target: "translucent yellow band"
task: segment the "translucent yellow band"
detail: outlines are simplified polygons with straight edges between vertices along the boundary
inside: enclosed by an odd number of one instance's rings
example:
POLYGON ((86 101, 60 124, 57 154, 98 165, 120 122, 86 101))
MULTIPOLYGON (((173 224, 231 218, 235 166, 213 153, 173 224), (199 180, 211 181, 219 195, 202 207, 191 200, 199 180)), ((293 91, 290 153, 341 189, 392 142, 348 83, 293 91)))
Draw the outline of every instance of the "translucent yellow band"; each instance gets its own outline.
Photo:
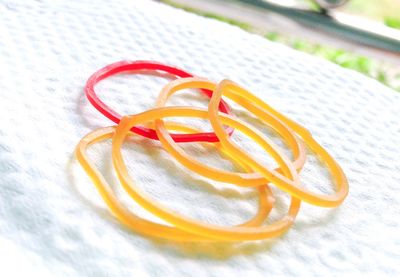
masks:
MULTIPOLYGON (((93 144, 111 138, 115 131, 115 127, 108 127, 95 130, 84 137, 79 143, 76 149, 76 157, 95 185, 101 196, 114 215, 124 224, 133 230, 144 235, 178 241, 211 241, 211 239, 204 237, 192 234, 174 227, 167 226, 149 221, 131 213, 120 202, 116 197, 108 182, 103 178, 101 174, 92 164, 86 154, 87 148, 93 144)), ((259 226, 264 222, 272 208, 275 201, 269 186, 261 186, 257 188, 259 192, 259 208, 257 213, 253 218, 238 226, 259 226)), ((199 130, 178 123, 168 122, 167 129, 173 131, 181 131, 187 133, 198 133, 199 130)), ((212 143, 221 151, 221 147, 216 143, 212 143)), ((127 134, 132 136, 132 133, 127 134)))
POLYGON ((296 123, 281 115, 259 99, 252 95, 247 91, 229 80, 224 80, 215 89, 209 104, 209 112, 211 124, 220 141, 220 144, 225 148, 227 152, 248 164, 253 170, 262 174, 267 179, 291 195, 311 204, 326 207, 335 207, 341 204, 348 194, 348 183, 345 175, 343 171, 336 161, 331 157, 327 151, 314 140, 310 132, 296 123), (259 107, 274 113, 283 121, 287 124, 297 133, 301 136, 306 145, 325 163, 331 174, 336 185, 336 193, 332 195, 324 195, 313 192, 277 172, 267 169, 253 158, 251 154, 246 153, 237 146, 225 133, 223 129, 222 123, 218 115, 218 106, 222 95, 232 98, 229 95, 241 96, 245 99, 252 99, 259 107))
POLYGON ((258 240, 279 236, 289 229, 298 213, 301 201, 324 207, 335 207, 341 204, 349 192, 347 180, 341 168, 325 149, 316 142, 308 130, 275 110, 260 99, 231 81, 225 80, 218 84, 201 78, 176 79, 163 88, 157 100, 156 108, 135 115, 123 117, 117 127, 109 127, 96 130, 84 137, 77 146, 76 153, 77 158, 94 183, 103 199, 118 219, 130 228, 142 234, 160 238, 181 241, 235 241, 258 240), (127 136, 134 135, 130 131, 132 127, 146 124, 155 129, 158 138, 166 151, 187 168, 201 175, 211 179, 245 187, 255 187, 259 193, 259 210, 253 218, 241 225, 225 227, 204 223, 178 214, 152 199, 138 188, 129 175, 121 153, 121 148, 127 136), (200 133, 197 129, 178 123, 163 121, 169 117, 191 117, 209 120, 219 141, 213 144, 222 153, 243 168, 246 172, 232 172, 214 168, 197 161, 183 151, 168 132, 172 130, 187 133, 200 133), (92 144, 112 137, 112 161, 119 180, 127 193, 141 206, 156 216, 172 225, 172 227, 152 222, 129 212, 118 200, 109 185, 87 157, 86 150, 92 144), (299 172, 305 164, 306 158, 305 144, 327 165, 336 186, 336 192, 330 196, 312 192, 300 184, 299 172), (253 127, 242 121, 229 115, 217 112, 222 96, 229 98, 246 109, 279 134, 293 153, 294 160, 290 161, 274 143, 253 127), (178 91, 189 88, 199 88, 213 91, 208 110, 189 107, 165 107, 168 98, 178 91), (273 170, 263 165, 233 142, 225 130, 226 125, 248 136, 259 145, 275 160, 279 167, 273 170), (287 215, 268 226, 261 226, 269 214, 274 204, 274 199, 268 183, 272 183, 292 196, 287 215))
MULTIPOLYGON (((136 186, 129 175, 121 153, 121 147, 131 127, 140 124, 160 118, 171 117, 189 117, 208 118, 208 111, 203 109, 184 107, 166 107, 151 110, 132 116, 123 117, 115 132, 112 144, 112 150, 113 164, 119 179, 123 187, 132 198, 143 207, 150 212, 169 223, 177 227, 190 233, 218 240, 238 241, 245 240, 257 240, 269 238, 280 235, 290 227, 294 220, 298 212, 300 205, 300 200, 293 198, 289 208, 288 215, 276 222, 264 227, 249 227, 245 226, 229 227, 224 227, 203 223, 178 214, 151 199, 136 186)), ((256 135, 252 129, 247 124, 227 115, 219 114, 222 123, 252 136, 256 135)), ((292 164, 286 159, 282 159, 278 161, 283 172, 288 178, 292 178, 298 174, 292 164)))
MULTIPOLYGON (((250 187, 262 185, 270 182, 258 173, 240 173, 220 170, 201 163, 195 160, 183 151, 172 138, 165 128, 164 123, 162 119, 155 119, 155 128, 158 137, 164 147, 170 154, 174 156, 176 160, 186 167, 199 174, 217 181, 231 183, 239 186, 250 187)), ((303 144, 289 127, 287 127, 284 123, 271 113, 262 110, 247 100, 242 100, 247 104, 245 108, 252 112, 263 122, 270 126, 280 135, 284 138, 290 149, 292 149, 295 161, 293 163, 286 161, 288 164, 293 165, 298 171, 302 168, 306 160, 305 149, 303 144)), ((164 107, 169 97, 181 90, 191 88, 201 88, 209 90, 213 90, 218 86, 214 83, 205 79, 197 78, 185 78, 173 81, 166 85, 160 93, 156 103, 156 107, 164 107)), ((276 161, 280 160, 284 157, 278 148, 274 143, 259 132, 251 127, 253 133, 258 134, 253 136, 258 144, 271 154, 276 161)), ((239 120, 236 119, 244 126, 250 126, 239 120)), ((296 174, 295 179, 298 179, 296 174)))
MULTIPOLYGON (((242 186, 256 186, 270 181, 291 195, 313 205, 325 207, 336 207, 345 199, 348 193, 348 185, 346 177, 341 168, 325 149, 316 142, 308 130, 284 116, 243 88, 228 80, 224 80, 218 85, 208 80, 200 78, 184 78, 170 82, 161 92, 157 101, 158 106, 164 105, 170 95, 180 90, 191 88, 204 88, 214 91, 209 104, 209 120, 223 147, 234 157, 251 167, 259 175, 228 172, 212 168, 196 161, 182 151, 172 139, 164 127, 161 119, 156 119, 156 132, 164 147, 179 161, 188 168, 200 174, 219 181, 227 182, 242 186), (336 187, 336 193, 332 195, 324 195, 313 192, 300 185, 296 174, 293 181, 281 174, 282 167, 278 170, 273 170, 262 165, 253 157, 239 148, 226 134, 218 114, 218 108, 222 95, 234 101, 254 114, 261 120, 271 126, 281 135, 294 151, 295 159, 294 165, 299 169, 305 164, 305 151, 294 134, 297 133, 311 150, 315 152, 320 159, 324 161, 330 171, 336 187)), ((274 144, 264 136, 253 129, 255 135, 248 135, 261 146, 278 162, 285 158, 274 144)))

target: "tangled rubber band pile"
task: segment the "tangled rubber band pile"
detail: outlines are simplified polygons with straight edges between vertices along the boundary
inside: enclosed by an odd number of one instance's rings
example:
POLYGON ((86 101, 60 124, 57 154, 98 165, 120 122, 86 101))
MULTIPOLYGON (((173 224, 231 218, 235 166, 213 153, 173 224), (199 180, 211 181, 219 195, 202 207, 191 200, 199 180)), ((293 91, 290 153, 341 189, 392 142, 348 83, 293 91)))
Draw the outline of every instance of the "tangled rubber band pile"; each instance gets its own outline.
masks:
POLYGON ((89 78, 85 90, 87 97, 94 107, 118 125, 114 127, 100 128, 86 135, 79 143, 76 150, 77 159, 94 183, 104 201, 119 220, 133 230, 142 234, 154 237, 180 241, 242 241, 259 240, 279 236, 289 229, 298 214, 301 201, 321 207, 338 207, 348 195, 348 185, 346 177, 338 163, 330 156, 326 150, 315 141, 309 131, 297 123, 276 111, 266 103, 232 81, 224 80, 218 84, 203 78, 196 77, 180 69, 155 62, 143 61, 122 61, 110 65, 98 71, 89 78), (156 202, 138 188, 130 177, 121 154, 121 147, 126 137, 136 134, 152 139, 159 140, 166 151, 185 167, 207 178, 244 187, 256 187, 259 193, 259 209, 257 214, 250 220, 238 226, 224 227, 203 223, 178 214, 156 202), (134 73, 142 70, 165 72, 177 78, 164 87, 158 97, 155 108, 135 115, 121 116, 101 101, 95 93, 94 86, 103 79, 122 72, 134 73), (172 226, 159 224, 140 217, 132 213, 119 202, 109 185, 87 157, 86 152, 89 145, 112 137, 112 161, 119 180, 126 192, 139 204, 147 210, 172 226), (324 195, 312 192, 300 184, 299 174, 306 161, 305 144, 322 160, 330 171, 337 190, 334 195, 324 195), (243 168, 245 173, 230 172, 210 167, 193 159, 177 145, 184 142, 213 142, 217 149, 243 168), (223 100, 222 96, 229 98, 252 113, 261 121, 273 129, 282 137, 293 153, 294 160, 290 161, 272 141, 253 127, 233 116, 229 107, 223 100), (235 144, 230 137, 234 130, 238 130, 251 138, 265 150, 278 164, 280 168, 272 169, 263 165, 235 144), (165 107, 168 98, 178 91, 189 88, 198 89, 210 98, 208 109, 188 107, 165 107), (273 207, 274 199, 269 182, 292 196, 286 217, 266 226, 262 225, 273 207), (214 132, 205 133, 182 124, 162 121, 169 117, 183 117, 200 118, 209 120, 214 132), (143 128, 143 124, 148 124, 155 129, 143 128), (184 132, 174 134, 168 131, 184 132))

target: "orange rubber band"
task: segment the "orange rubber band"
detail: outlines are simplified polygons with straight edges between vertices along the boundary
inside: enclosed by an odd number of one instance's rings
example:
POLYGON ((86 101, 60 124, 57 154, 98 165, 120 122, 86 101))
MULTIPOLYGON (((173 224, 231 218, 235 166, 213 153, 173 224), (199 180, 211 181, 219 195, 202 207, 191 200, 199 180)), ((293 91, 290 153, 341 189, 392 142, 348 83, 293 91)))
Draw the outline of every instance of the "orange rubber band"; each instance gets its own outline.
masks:
MULTIPOLYGON (((326 150, 315 141, 309 131, 278 113, 264 102, 257 98, 249 92, 229 80, 223 80, 214 91, 209 104, 209 120, 215 132, 220 140, 220 144, 233 156, 247 163, 254 171, 259 172, 267 179, 286 192, 295 197, 313 205, 325 207, 335 207, 341 204, 348 194, 348 183, 345 175, 343 171, 336 161, 332 158, 326 150), (257 162, 255 158, 241 150, 229 137, 227 137, 220 119, 217 108, 223 94, 241 105, 244 99, 248 99, 256 103, 261 108, 273 113, 300 135, 305 143, 320 159, 324 161, 327 167, 330 171, 333 179, 336 184, 336 193, 332 195, 324 195, 313 192, 275 171, 269 169, 257 162)), ((189 78, 174 83, 180 84, 192 82, 189 78)), ((199 78, 190 78, 195 82, 199 78)))
MULTIPOLYGON (((259 209, 257 215, 245 223, 237 226, 259 226, 265 221, 273 207, 275 202, 275 199, 269 186, 267 184, 262 186, 258 186, 257 189, 259 192, 259 209)), ((176 131, 181 131, 187 133, 199 133, 199 130, 192 127, 187 126, 183 124, 170 121, 165 123, 167 130, 176 131)), ((222 148, 219 142, 214 142, 212 145, 216 147, 218 151, 219 151, 230 159, 240 167, 246 171, 251 173, 251 168, 233 157, 222 148)), ((149 128, 155 129, 155 121, 149 123, 149 128)))
MULTIPOLYGON (((182 230, 149 221, 133 214, 120 203, 107 181, 103 178, 101 174, 92 164, 86 154, 87 148, 91 145, 98 142, 111 138, 115 131, 115 127, 108 127, 95 130, 84 137, 79 143, 75 152, 77 159, 92 180, 104 201, 113 213, 120 221, 131 229, 145 235, 166 239, 178 241, 213 241, 208 238, 192 234, 182 230)), ((257 214, 251 219, 238 226, 259 226, 264 222, 273 207, 274 201, 271 190, 266 186, 261 186, 258 188, 259 194, 259 208, 257 214)), ((177 131, 182 131, 188 133, 197 133, 198 130, 178 123, 168 122, 167 125, 168 130, 177 131)), ((221 147, 217 143, 213 143, 218 149, 222 151, 221 147)), ((127 135, 133 135, 132 132, 127 135)))
MULTIPOLYGON (((175 157, 176 160, 189 169, 201 175, 212 179, 218 181, 230 183, 240 186, 246 187, 250 187, 263 185, 270 182, 257 172, 247 173, 233 172, 222 170, 205 165, 195 160, 184 152, 172 139, 165 127, 162 119, 155 119, 155 130, 160 141, 168 152, 175 157)), ((303 144, 294 133, 291 129, 275 116, 258 108, 248 101, 244 99, 242 100, 248 104, 244 107, 259 117, 259 119, 271 127, 280 135, 285 138, 285 141, 293 151, 294 159, 293 165, 299 172, 304 165, 306 158, 306 152, 303 144)), ((178 91, 189 88, 203 88, 209 90, 214 90, 217 84, 202 78, 184 78, 170 82, 164 87, 160 93, 156 103, 156 107, 164 107, 169 97, 178 91)), ((270 140, 263 136, 253 128, 251 132, 256 132, 261 138, 255 141, 267 151, 271 153, 276 161, 280 160, 282 156, 277 146, 270 140)), ((282 170, 276 169, 280 172, 282 170)))
MULTIPOLYGON (((166 207, 152 200, 136 186, 129 175, 121 153, 121 147, 131 127, 146 122, 165 117, 189 117, 208 118, 208 111, 200 109, 185 107, 167 107, 150 110, 133 116, 123 117, 116 129, 112 142, 112 154, 113 164, 117 174, 118 178, 126 192, 139 204, 144 208, 158 217, 184 231, 201 236, 217 240, 233 241, 252 240, 259 240, 278 236, 285 232, 292 224, 300 208, 300 200, 293 197, 289 209, 288 214, 280 220, 267 226, 259 227, 236 226, 234 227, 224 227, 203 223, 175 213, 166 207)), ((230 116, 221 114, 220 118, 224 125, 230 126, 258 139, 258 134, 251 129, 248 125, 230 116)), ((296 170, 287 158, 277 160, 284 174, 289 178, 295 178, 297 174, 296 170)))
MULTIPOLYGON (((291 195, 311 204, 324 207, 335 207, 341 204, 348 194, 348 185, 347 180, 341 168, 336 162, 312 137, 309 131, 303 127, 279 113, 264 102, 244 89, 227 80, 222 82, 217 88, 213 82, 200 78, 185 78, 183 79, 175 80, 166 85, 160 94, 156 105, 164 105, 170 95, 179 90, 190 88, 205 88, 210 90, 214 90, 209 106, 209 119, 213 126, 222 138, 225 132, 221 130, 221 125, 218 120, 218 111, 214 108, 219 102, 222 94, 234 101, 256 115, 260 119, 267 123, 265 119, 274 120, 275 124, 280 123, 280 129, 275 129, 282 135, 290 126, 319 157, 325 161, 337 187, 336 193, 332 195, 324 195, 312 192, 301 186, 297 177, 293 181, 282 175, 280 170, 273 170, 263 166, 254 159, 250 157, 228 138, 221 143, 232 155, 252 167, 254 171, 263 175, 254 177, 254 175, 248 174, 227 172, 209 167, 198 162, 192 159, 187 155, 173 142, 163 126, 162 120, 156 119, 156 128, 157 134, 166 149, 180 161, 183 165, 200 174, 214 179, 219 181, 223 181, 242 186, 255 186, 262 182, 270 181, 291 195), (222 92, 220 88, 220 86, 225 88, 222 92), (225 89, 228 85, 230 89, 225 89)), ((276 162, 283 157, 272 143, 268 142, 263 148, 272 155, 276 162), (270 144, 271 148, 267 148, 270 144)), ((259 144, 268 140, 262 137, 255 141, 259 144)), ((288 142, 293 144, 291 148, 296 150, 296 145, 294 141, 286 140, 288 142)), ((304 160, 300 162, 295 163, 298 168, 304 160)), ((293 134, 290 130, 288 134, 293 134)))
POLYGON ((348 193, 348 183, 343 171, 333 158, 312 137, 311 133, 305 128, 281 114, 260 99, 231 81, 225 80, 218 84, 199 78, 185 78, 172 81, 162 90, 157 101, 157 108, 136 115, 123 117, 117 127, 102 128, 90 133, 81 140, 76 149, 76 155, 80 163, 92 180, 103 199, 118 219, 132 229, 146 235, 179 241, 235 241, 258 240, 279 236, 290 228, 299 212, 301 201, 324 207, 335 207, 341 204, 348 193), (132 135, 130 129, 141 124, 147 124, 153 126, 163 147, 182 164, 193 171, 208 178, 247 187, 257 187, 259 194, 259 210, 253 218, 241 225, 230 227, 224 227, 200 222, 176 213, 150 198, 136 186, 129 175, 121 153, 121 148, 126 137, 132 135), (194 160, 182 150, 169 134, 169 130, 181 131, 185 133, 197 133, 198 130, 178 123, 162 121, 167 117, 195 117, 209 120, 219 141, 214 146, 245 170, 245 173, 228 172, 210 167, 194 160), (128 211, 119 201, 109 185, 89 160, 86 154, 87 147, 91 144, 112 137, 112 159, 118 178, 126 192, 141 206, 159 218, 173 225, 172 227, 146 220, 128 211), (304 165, 306 157, 304 142, 327 166, 336 185, 336 192, 332 195, 324 195, 312 192, 300 185, 298 173, 304 165), (274 143, 254 128, 240 120, 218 112, 222 95, 231 99, 255 115, 263 122, 271 127, 282 137, 293 153, 294 161, 290 161, 274 143), (199 88, 213 91, 208 110, 186 107, 163 107, 170 96, 177 91, 188 88, 199 88), (262 165, 253 157, 242 150, 233 142, 225 131, 224 125, 236 129, 248 136, 263 148, 278 164, 279 168, 271 169, 262 165), (292 196, 287 215, 281 219, 267 226, 261 226, 272 208, 274 201, 268 182, 272 182, 278 187, 292 196), (301 136, 302 141, 295 135, 301 136))

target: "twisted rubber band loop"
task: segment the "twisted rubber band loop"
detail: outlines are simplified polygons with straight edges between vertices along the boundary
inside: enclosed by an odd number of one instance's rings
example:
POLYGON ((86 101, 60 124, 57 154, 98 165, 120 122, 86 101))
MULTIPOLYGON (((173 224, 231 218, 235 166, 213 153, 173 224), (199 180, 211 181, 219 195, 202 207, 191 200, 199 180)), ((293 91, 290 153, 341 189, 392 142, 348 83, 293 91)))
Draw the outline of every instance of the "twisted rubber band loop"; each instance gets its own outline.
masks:
MULTIPOLYGON (((336 161, 332 158, 326 150, 315 141, 308 130, 291 120, 283 116, 262 101, 253 96, 247 91, 229 80, 224 80, 215 89, 209 104, 209 118, 215 132, 220 140, 220 144, 233 156, 247 163, 254 171, 259 172, 278 187, 291 195, 308 203, 313 205, 325 207, 335 207, 341 204, 348 194, 348 185, 346 177, 343 171, 336 161), (300 135, 305 143, 312 151, 316 153, 319 158, 324 161, 331 174, 336 186, 336 192, 332 195, 323 195, 309 190, 290 179, 275 171, 270 170, 262 165, 250 154, 246 153, 242 150, 227 136, 222 126, 223 126, 218 113, 217 107, 222 95, 226 96, 234 100, 231 96, 232 93, 238 95, 257 101, 260 107, 275 113, 283 121, 292 127, 294 131, 300 135)), ((190 82, 190 78, 180 81, 176 83, 190 82)))

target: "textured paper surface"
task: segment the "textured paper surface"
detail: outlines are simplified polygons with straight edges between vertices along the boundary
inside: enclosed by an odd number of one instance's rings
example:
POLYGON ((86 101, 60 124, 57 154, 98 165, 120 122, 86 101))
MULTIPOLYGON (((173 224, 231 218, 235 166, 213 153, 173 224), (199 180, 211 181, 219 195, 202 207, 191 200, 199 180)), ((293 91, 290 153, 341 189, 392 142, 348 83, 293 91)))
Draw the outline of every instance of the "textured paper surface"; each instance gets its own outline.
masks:
MULTIPOLYGON (((328 275, 371 273, 399 274, 400 246, 399 222, 400 164, 400 95, 373 80, 318 59, 289 49, 223 23, 203 18, 150 1, 6 1, 0 1, 0 115, 1 119, 0 140, 0 250, 2 275, 6 273, 61 276, 203 276, 328 275), (93 186, 73 157, 73 151, 80 138, 93 129, 112 124, 92 107, 83 95, 83 86, 89 75, 104 65, 123 59, 156 60, 178 66, 215 81, 230 78, 251 91, 287 115, 309 128, 316 138, 341 164, 349 179, 351 193, 340 208, 332 210, 303 205, 294 227, 284 236, 274 240, 240 244, 177 244, 150 240, 126 229, 107 210, 93 186)), ((153 197, 172 209, 194 218, 221 225, 239 224, 256 213, 257 203, 254 191, 208 181, 172 162, 156 142, 135 138, 134 142, 124 145, 124 155, 132 175, 139 186, 153 197)), ((169 80, 145 75, 121 75, 105 81, 97 87, 100 97, 123 114, 135 113, 151 108, 160 89, 169 80)), ((153 218, 136 206, 120 189, 113 173, 110 160, 110 141, 91 147, 89 155, 133 211, 149 218, 153 218)), ((311 156, 301 176, 304 184, 311 189, 327 193, 333 191, 326 170, 311 156)), ((228 161, 220 157, 212 147, 191 144, 182 147, 200 160, 221 168, 235 170, 228 161)), ((169 103, 206 107, 207 101, 196 92, 187 91, 173 97, 169 103)), ((237 132, 234 139, 266 163, 270 162, 260 150, 237 132)), ((276 190, 278 208, 272 213, 272 220, 284 215, 287 197, 276 190)), ((235 106, 235 114, 259 126, 259 122, 235 106)), ((202 122, 190 120, 191 125, 210 128, 202 122)))

